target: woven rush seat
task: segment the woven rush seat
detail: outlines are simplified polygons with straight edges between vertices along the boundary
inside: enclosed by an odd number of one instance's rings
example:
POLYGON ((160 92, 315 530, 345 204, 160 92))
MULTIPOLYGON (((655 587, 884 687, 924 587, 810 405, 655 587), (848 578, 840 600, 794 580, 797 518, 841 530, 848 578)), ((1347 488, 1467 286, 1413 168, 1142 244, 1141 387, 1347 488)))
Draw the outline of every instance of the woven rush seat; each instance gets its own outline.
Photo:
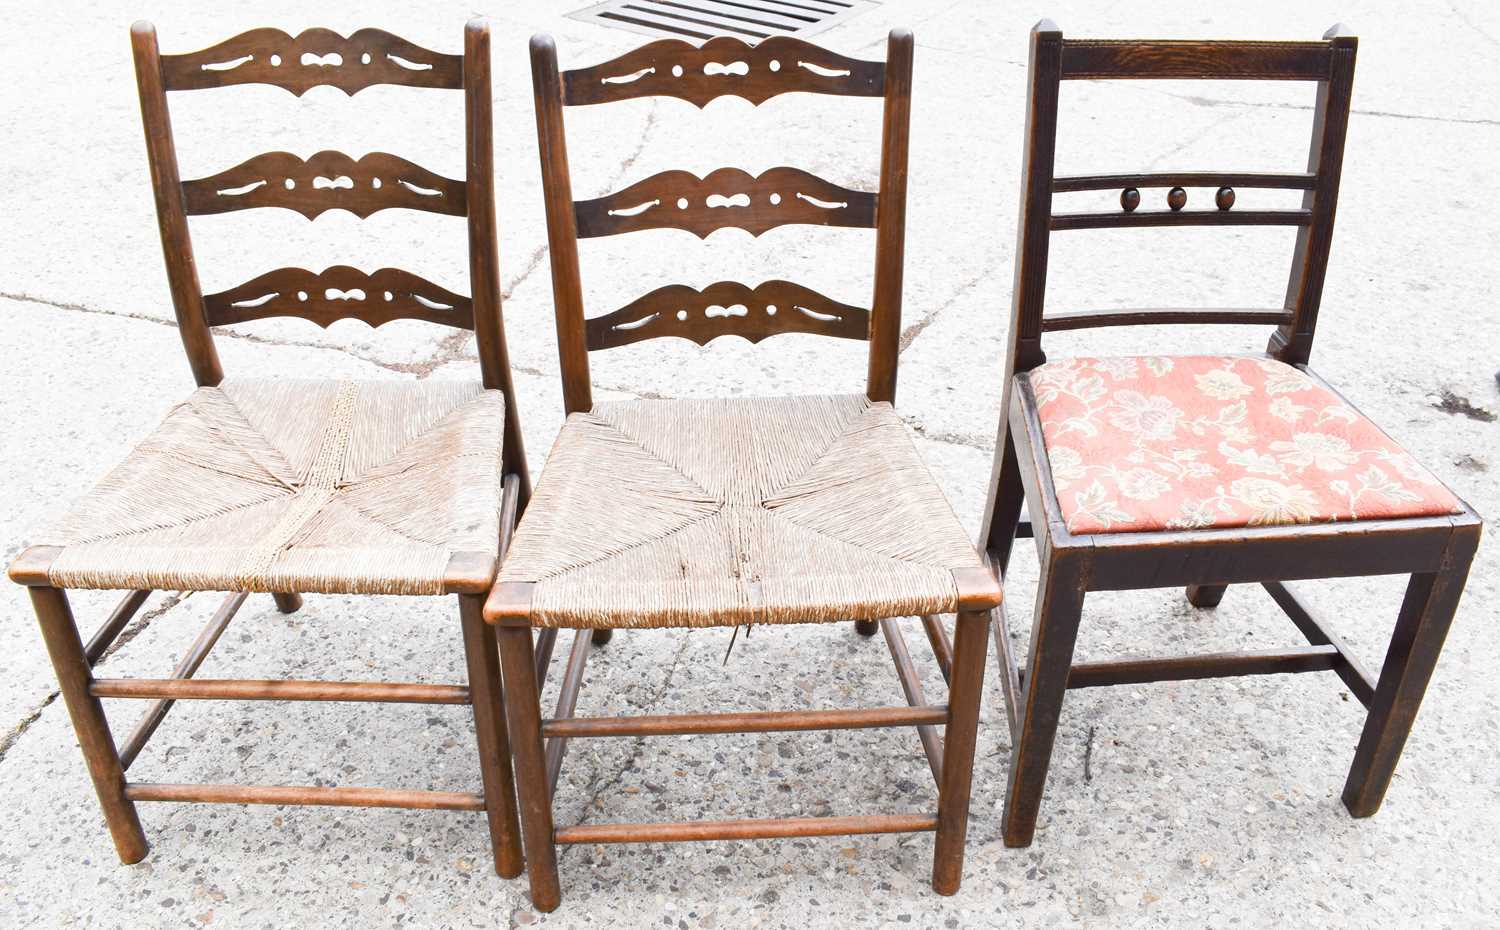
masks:
POLYGON ((49 581, 57 587, 431 595, 444 593, 445 572, 454 554, 494 559, 498 553, 504 396, 477 383, 436 381, 367 383, 297 380, 226 380, 216 387, 203 387, 172 409, 162 424, 62 519, 40 535, 34 545, 62 547, 49 569, 49 581))
POLYGON ((1069 358, 1045 363, 1027 374, 1034 393, 1053 483, 1069 532, 1082 534, 1300 524, 1442 515, 1460 512, 1459 502, 1437 479, 1372 422, 1307 373, 1271 358, 1231 356, 1069 358))
POLYGON ((892 406, 857 395, 751 399, 649 400, 599 404, 567 418, 499 574, 501 583, 533 582, 530 617, 537 626, 649 628, 830 621, 951 612, 959 608, 953 571, 983 568, 975 549, 922 460, 892 406))

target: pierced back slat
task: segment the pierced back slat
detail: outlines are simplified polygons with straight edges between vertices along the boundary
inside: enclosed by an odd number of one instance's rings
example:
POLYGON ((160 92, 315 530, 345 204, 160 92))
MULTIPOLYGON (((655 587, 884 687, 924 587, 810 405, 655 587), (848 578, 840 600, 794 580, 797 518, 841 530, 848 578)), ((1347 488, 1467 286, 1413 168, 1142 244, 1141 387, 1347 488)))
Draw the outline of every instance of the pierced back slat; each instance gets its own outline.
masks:
POLYGON ((356 268, 339 265, 317 272, 295 267, 278 268, 228 290, 204 296, 205 315, 210 326, 240 323, 273 317, 292 316, 308 320, 326 328, 338 319, 359 319, 374 327, 398 319, 414 319, 464 329, 474 329, 471 299, 453 293, 421 277, 398 269, 382 268, 368 274, 356 268))
POLYGON ((791 36, 775 36, 753 45, 733 37, 719 36, 697 46, 681 40, 668 39, 652 42, 602 64, 562 73, 564 104, 569 106, 597 104, 650 96, 678 97, 701 107, 721 96, 737 96, 756 105, 781 94, 794 92, 875 97, 884 95, 885 63, 848 58, 791 36))
POLYGON ((211 176, 182 182, 185 204, 188 215, 214 214, 254 208, 277 207, 293 210, 312 220, 328 210, 344 209, 363 219, 383 209, 402 208, 463 217, 467 211, 466 182, 443 177, 398 156, 376 152, 355 159, 341 152, 324 150, 304 160, 295 154, 284 152, 265 153, 211 176))
POLYGON ((307 29, 294 37, 279 29, 261 27, 193 53, 161 56, 165 90, 182 91, 255 83, 278 86, 299 96, 317 85, 333 86, 350 95, 373 85, 386 84, 458 90, 463 88, 463 56, 433 52, 379 29, 363 28, 347 37, 326 28, 307 29))
POLYGON ((587 346, 590 351, 616 347, 659 337, 681 337, 703 345, 720 336, 738 336, 755 343, 771 335, 795 332, 862 340, 868 338, 870 311, 837 302, 809 288, 785 280, 770 280, 753 287, 730 281, 715 282, 701 290, 684 285, 669 285, 652 291, 613 312, 586 321, 587 346))
POLYGON ((700 47, 678 40, 655 41, 603 64, 560 73, 553 39, 543 34, 532 38, 531 59, 565 409, 570 413, 592 409, 588 352, 673 335, 702 344, 720 336, 739 336, 753 342, 791 331, 871 342, 867 395, 873 400, 893 400, 899 339, 912 48, 911 33, 895 29, 890 35, 885 63, 851 59, 789 37, 773 37, 754 46, 733 38, 712 38, 700 47), (686 171, 664 171, 599 198, 573 201, 564 126, 564 108, 652 96, 676 96, 702 107, 719 96, 738 96, 756 105, 782 93, 800 92, 884 98, 880 186, 876 192, 847 189, 795 167, 773 167, 756 176, 737 168, 721 168, 701 177, 686 171), (658 288, 601 317, 585 318, 577 240, 649 229, 675 228, 703 237, 729 226, 757 235, 789 223, 875 229, 875 277, 870 311, 848 305, 791 282, 772 279, 754 287, 722 280, 701 290, 679 284, 658 288))
POLYGON ((1075 40, 1063 42, 1060 77, 1064 80, 1085 79, 1291 80, 1299 81, 1327 79, 1332 54, 1327 42, 1075 40))
POLYGON ((797 168, 776 167, 754 176, 738 168, 720 168, 702 178, 681 169, 661 172, 604 197, 574 203, 578 238, 597 237, 647 229, 674 228, 692 232, 701 238, 718 229, 735 227, 757 236, 772 228, 793 224, 873 228, 875 224, 878 194, 844 188, 797 168))

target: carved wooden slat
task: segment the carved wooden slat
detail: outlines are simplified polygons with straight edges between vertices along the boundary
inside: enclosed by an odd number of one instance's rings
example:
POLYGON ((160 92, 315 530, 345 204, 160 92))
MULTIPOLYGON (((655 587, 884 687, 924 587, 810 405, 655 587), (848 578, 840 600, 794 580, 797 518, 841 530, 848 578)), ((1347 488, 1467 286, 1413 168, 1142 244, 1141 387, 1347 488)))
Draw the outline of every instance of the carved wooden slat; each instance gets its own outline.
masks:
POLYGON ((305 160, 291 153, 275 152, 259 155, 215 175, 183 182, 186 210, 190 216, 264 207, 280 207, 293 210, 311 219, 328 210, 344 209, 363 219, 382 209, 403 208, 459 216, 466 214, 466 182, 445 178, 402 158, 385 153, 369 153, 356 160, 341 152, 322 150, 305 160))
POLYGON ((360 319, 373 327, 398 319, 415 319, 466 329, 474 328, 470 299, 451 292, 409 272, 385 267, 370 273, 348 266, 332 266, 319 274, 303 268, 281 268, 259 276, 239 286, 203 297, 208 324, 222 325, 280 316, 296 316, 325 327, 342 318, 360 319))
POLYGON ((874 228, 877 194, 847 189, 794 167, 775 167, 754 176, 738 168, 719 168, 702 179, 688 171, 672 170, 653 175, 622 190, 600 198, 575 202, 577 236, 587 238, 655 228, 675 228, 690 231, 702 238, 718 229, 734 226, 757 236, 777 226, 796 224, 874 228))
POLYGON ((1215 80, 1326 80, 1331 66, 1331 49, 1327 42, 1200 41, 1067 40, 1062 43, 1061 79, 1192 79, 1215 80))
POLYGON ((649 96, 674 96, 701 107, 721 96, 737 96, 757 105, 779 94, 794 92, 877 97, 883 94, 885 63, 851 59, 796 38, 779 35, 753 45, 736 38, 720 36, 698 46, 670 38, 648 44, 602 64, 562 73, 564 105, 588 105, 649 96))
POLYGON ((770 280, 752 288, 739 282, 719 281, 700 290, 682 284, 655 289, 614 312, 585 321, 589 351, 616 347, 659 337, 679 336, 703 345, 720 336, 739 336, 754 343, 774 334, 796 332, 856 339, 868 339, 869 311, 842 304, 801 285, 782 280, 770 280))
POLYGON ((166 90, 189 90, 253 83, 275 85, 300 96, 313 86, 330 85, 351 95, 374 84, 387 84, 460 90, 463 86, 462 56, 433 52, 379 29, 364 28, 347 37, 325 28, 308 29, 294 37, 279 29, 260 27, 198 52, 161 56, 166 90))

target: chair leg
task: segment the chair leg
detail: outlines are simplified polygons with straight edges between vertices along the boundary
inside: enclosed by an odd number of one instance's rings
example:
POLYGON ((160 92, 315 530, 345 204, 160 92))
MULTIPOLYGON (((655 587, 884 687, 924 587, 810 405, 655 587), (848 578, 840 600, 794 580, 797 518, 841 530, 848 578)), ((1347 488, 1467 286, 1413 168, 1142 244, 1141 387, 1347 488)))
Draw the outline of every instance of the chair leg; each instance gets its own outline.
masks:
POLYGON ((855 630, 860 636, 867 637, 872 637, 875 633, 879 631, 879 622, 871 620, 857 620, 855 623, 855 630))
POLYGON ((1354 817, 1367 817, 1376 813, 1382 803, 1429 682, 1462 593, 1479 536, 1478 526, 1456 529, 1440 572, 1411 576, 1342 796, 1345 806, 1354 817))
POLYGON ((511 746, 514 758, 523 838, 533 906, 544 913, 555 910, 561 901, 552 818, 551 795, 546 772, 545 753, 541 729, 540 696, 537 681, 531 630, 526 627, 505 626, 497 629, 506 697, 505 704, 510 726, 511 746))
POLYGON ((277 608, 281 613, 288 614, 296 612, 303 605, 303 599, 301 595, 296 593, 274 593, 273 598, 277 608))
POLYGON ((101 703, 89 691, 92 675, 65 592, 52 587, 30 587, 29 592, 52 664, 119 858, 123 864, 135 864, 145 857, 148 847, 134 803, 125 797, 125 775, 101 703))
POLYGON ((1007 427, 1001 453, 996 458, 997 473, 993 477, 992 484, 994 489, 988 514, 989 520, 981 538, 987 551, 993 554, 995 561, 994 568, 1002 577, 1007 570, 1025 497, 1024 485, 1012 436, 1007 427))
POLYGON ((1221 602, 1228 585, 1187 585, 1185 593, 1187 599, 1192 606, 1199 608, 1208 608, 1217 607, 1221 602))
POLYGON ((949 698, 949 717, 945 731, 932 883, 935 892, 945 895, 957 894, 961 883, 977 731, 987 655, 988 612, 960 612, 957 619, 949 698))
POLYGON ((507 728, 495 631, 482 618, 484 597, 480 595, 459 595, 459 602, 470 695, 474 718, 483 788, 495 870, 501 877, 512 878, 520 875, 524 866, 507 728))
POLYGON ((1023 684, 1027 692, 1018 737, 1014 743, 1003 820, 1004 843, 1011 847, 1027 847, 1032 841, 1059 719, 1068 682, 1085 593, 1089 567, 1085 556, 1075 552, 1053 552, 1043 566, 1038 588, 1026 678, 1023 684))
POLYGON ((596 646, 603 646, 609 642, 614 634, 614 630, 609 628, 597 628, 592 633, 592 643, 596 646))

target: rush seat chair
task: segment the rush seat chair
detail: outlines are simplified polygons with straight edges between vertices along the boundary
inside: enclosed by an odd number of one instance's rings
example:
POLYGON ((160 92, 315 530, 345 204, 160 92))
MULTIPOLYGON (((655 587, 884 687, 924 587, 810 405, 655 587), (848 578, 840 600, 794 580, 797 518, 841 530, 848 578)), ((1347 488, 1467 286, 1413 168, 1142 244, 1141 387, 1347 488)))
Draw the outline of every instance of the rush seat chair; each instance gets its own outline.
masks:
POLYGON ((161 56, 153 26, 138 22, 131 31, 152 178, 177 324, 198 388, 65 516, 37 535, 9 568, 10 577, 27 587, 119 858, 133 864, 148 852, 135 804, 142 801, 341 805, 485 812, 498 873, 515 877, 522 865, 494 633, 480 616, 503 546, 530 491, 501 317, 494 204, 488 27, 479 20, 467 25, 463 55, 435 53, 373 28, 346 37, 322 28, 292 36, 275 29, 256 29, 199 52, 161 56), (387 701, 471 706, 477 730, 482 792, 424 791, 359 787, 154 784, 127 780, 126 774, 176 700, 387 701), (348 94, 382 83, 462 92, 467 130, 466 179, 446 179, 394 155, 375 153, 356 159, 328 150, 304 160, 285 151, 261 155, 211 177, 180 180, 166 95, 250 83, 274 84, 299 96, 316 85, 333 85, 348 94), (467 684, 194 679, 195 672, 250 592, 271 594, 282 612, 298 610, 303 593, 457 596, 468 675, 467 684), (284 208, 312 218, 337 208, 362 217, 396 207, 466 218, 471 296, 462 296, 402 270, 278 268, 222 293, 201 293, 187 216, 255 208, 284 208), (344 317, 374 325, 405 318, 476 331, 480 381, 246 380, 223 376, 212 328, 275 316, 297 316, 325 326, 344 317), (222 606, 167 679, 100 679, 92 668, 154 589, 229 592, 222 606), (85 645, 65 593, 77 588, 126 590, 122 603, 85 645), (133 698, 151 701, 137 726, 117 745, 99 699, 133 698))
POLYGON ((890 35, 886 61, 856 61, 786 36, 751 45, 721 37, 697 46, 674 40, 653 42, 603 64, 559 73, 554 43, 544 35, 532 40, 531 52, 567 419, 484 612, 498 626, 533 903, 546 912, 560 903, 556 845, 936 831, 933 887, 948 895, 959 888, 990 609, 1001 592, 928 471, 894 410, 913 37, 900 29, 890 35), (940 789, 936 813, 553 827, 552 798, 569 738, 916 726, 940 789), (678 628, 850 621, 884 629, 911 707, 590 718, 572 717, 592 637, 617 628, 678 628), (700 178, 683 171, 662 172, 599 199, 573 201, 564 136, 563 109, 647 96, 673 96, 701 105, 734 94, 755 104, 794 91, 884 98, 884 119, 879 191, 848 190, 796 168, 776 167, 755 176, 727 167, 700 178), (704 236, 726 226, 759 233, 789 223, 875 229, 875 267, 871 310, 848 305, 791 282, 665 285, 612 312, 585 318, 576 239, 669 227, 704 236), (865 392, 843 396, 593 402, 588 355, 643 340, 672 335, 699 343, 730 334, 757 342, 788 331, 870 342, 865 392), (893 617, 958 612, 948 704, 927 704, 893 617), (541 719, 537 668, 561 627, 576 630, 555 718, 541 719))

